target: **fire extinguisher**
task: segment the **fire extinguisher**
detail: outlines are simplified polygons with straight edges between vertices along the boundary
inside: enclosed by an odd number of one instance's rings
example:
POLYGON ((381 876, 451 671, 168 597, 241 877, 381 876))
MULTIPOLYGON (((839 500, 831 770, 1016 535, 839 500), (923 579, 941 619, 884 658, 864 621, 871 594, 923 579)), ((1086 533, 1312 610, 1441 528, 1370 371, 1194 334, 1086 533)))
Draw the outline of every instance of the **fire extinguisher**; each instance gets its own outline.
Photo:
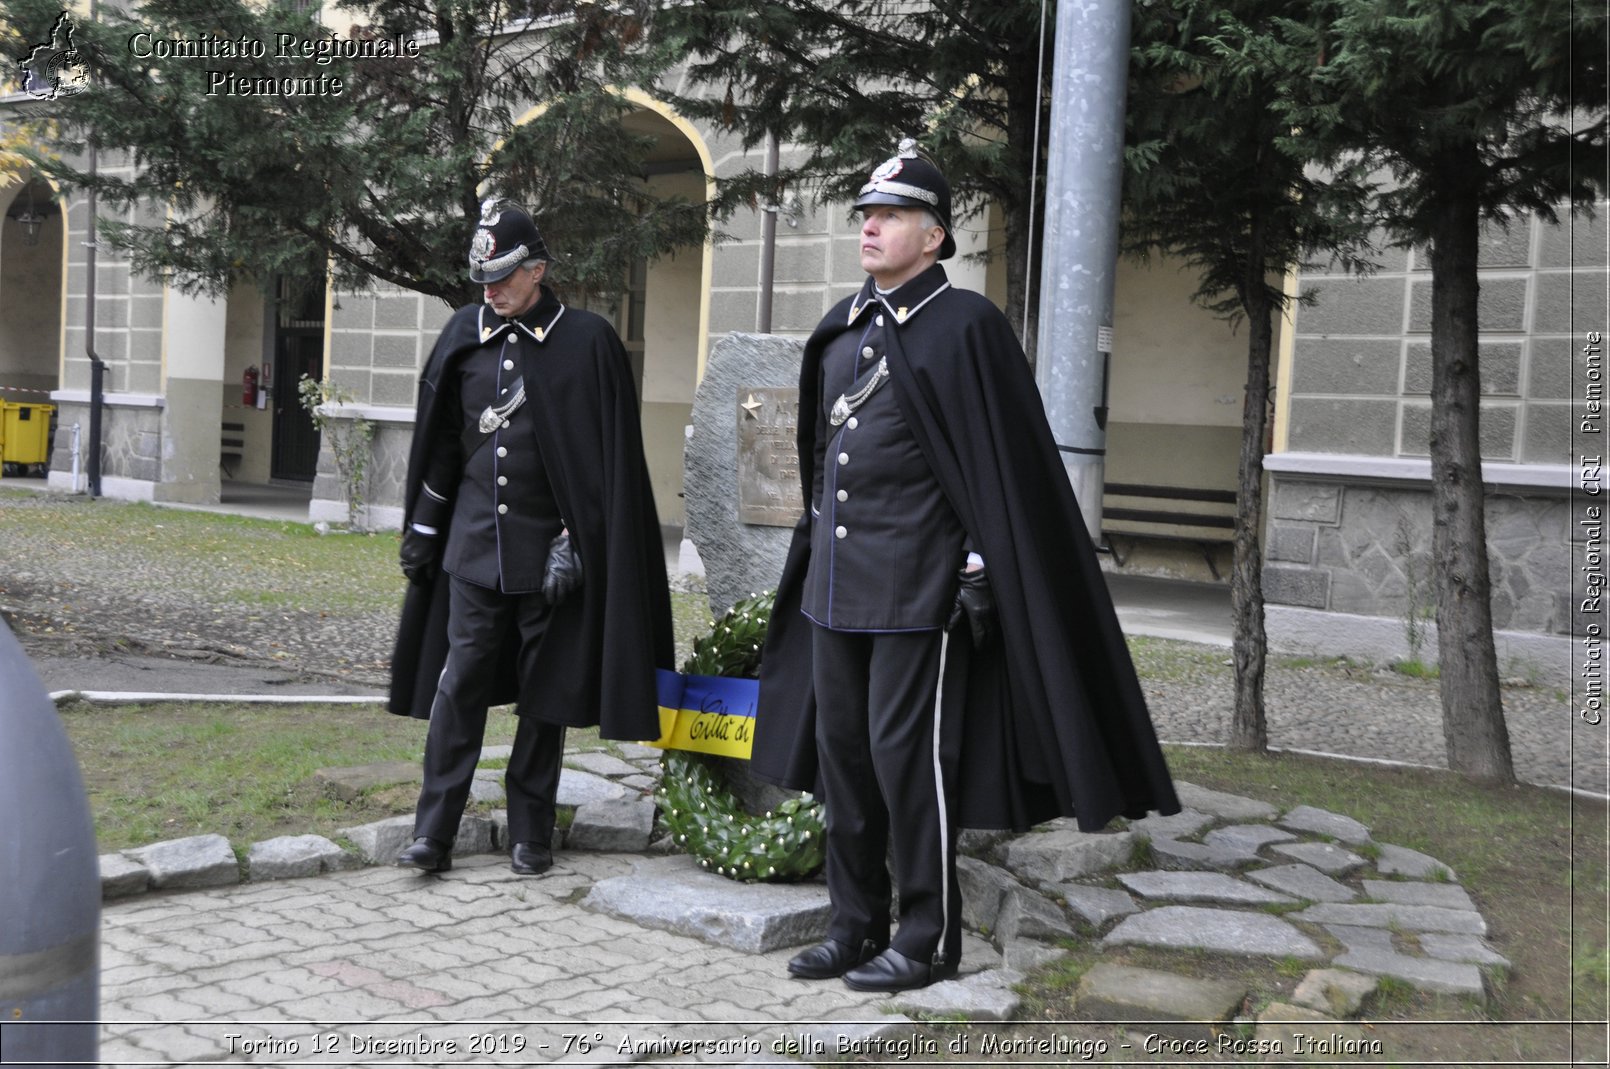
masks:
POLYGON ((257 399, 259 372, 257 366, 253 365, 246 368, 243 375, 243 387, 242 404, 246 407, 255 407, 257 399))

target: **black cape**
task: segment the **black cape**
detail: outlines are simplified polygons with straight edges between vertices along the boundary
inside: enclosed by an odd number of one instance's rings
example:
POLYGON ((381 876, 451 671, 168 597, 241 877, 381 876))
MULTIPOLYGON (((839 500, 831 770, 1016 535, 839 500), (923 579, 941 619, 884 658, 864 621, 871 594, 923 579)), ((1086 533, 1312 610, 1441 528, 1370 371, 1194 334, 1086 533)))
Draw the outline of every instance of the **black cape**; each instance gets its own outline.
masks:
MULTIPOLYGON (((643 452, 640 419, 629 361, 613 329, 594 313, 568 307, 542 343, 519 346, 542 459, 584 570, 584 585, 556 608, 538 655, 539 689, 521 694, 517 684, 513 634, 498 671, 490 704, 518 702, 517 713, 568 726, 600 726, 602 737, 629 740, 656 739, 660 734, 655 668, 672 668, 673 640, 662 538, 643 452)), ((427 719, 447 652, 448 578, 438 570, 433 584, 408 586, 393 661, 389 710, 394 713, 427 719)), ((480 305, 460 307, 446 325, 424 368, 405 490, 405 530, 412 517, 426 471, 427 443, 436 428, 440 382, 456 360, 479 346, 480 305)), ((488 325, 502 322, 487 311, 488 325)))
MULTIPOLYGON (((1000 310, 975 293, 951 288, 887 336, 891 383, 903 415, 985 565, 999 610, 1000 636, 976 653, 964 625, 953 635, 945 678, 946 716, 962 716, 958 822, 968 827, 1022 829, 1057 816, 1074 816, 1083 831, 1099 830, 1114 817, 1180 810, 1113 606, 1022 350, 1000 310)), ((816 790, 815 700, 811 679, 811 621, 798 611, 811 545, 809 508, 794 531, 763 653, 751 769, 764 780, 797 790, 816 790)), ((800 380, 799 454, 802 484, 810 497, 817 436, 827 434, 819 390, 819 363, 826 344, 847 328, 853 297, 831 311, 806 344, 800 380)))

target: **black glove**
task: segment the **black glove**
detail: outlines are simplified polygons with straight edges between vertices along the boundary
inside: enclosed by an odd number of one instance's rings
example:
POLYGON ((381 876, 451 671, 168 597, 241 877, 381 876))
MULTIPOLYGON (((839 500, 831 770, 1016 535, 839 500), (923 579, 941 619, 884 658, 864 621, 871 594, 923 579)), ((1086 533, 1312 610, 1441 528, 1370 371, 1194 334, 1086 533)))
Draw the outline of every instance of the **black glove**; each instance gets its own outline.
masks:
POLYGON ((946 629, 954 631, 965 616, 969 624, 975 648, 982 648, 998 630, 995 601, 984 568, 978 568, 970 571, 963 569, 959 576, 960 583, 946 629))
POLYGON ((572 544, 567 529, 552 541, 546 564, 542 588, 543 597, 552 605, 557 605, 582 585, 583 573, 581 561, 572 544))
POLYGON ((409 527, 403 534, 400 549, 400 559, 402 570, 411 583, 425 586, 434 578, 438 551, 438 538, 409 527))

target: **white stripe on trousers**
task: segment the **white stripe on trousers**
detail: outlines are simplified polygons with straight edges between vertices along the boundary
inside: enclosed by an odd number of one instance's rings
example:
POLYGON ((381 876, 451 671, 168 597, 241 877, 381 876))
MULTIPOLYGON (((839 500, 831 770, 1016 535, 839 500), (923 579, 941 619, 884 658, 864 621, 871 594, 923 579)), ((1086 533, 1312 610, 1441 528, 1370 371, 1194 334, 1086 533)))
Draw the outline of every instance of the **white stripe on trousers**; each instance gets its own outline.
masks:
POLYGON ((949 823, 944 775, 941 753, 943 691, 946 657, 950 632, 942 629, 938 673, 936 684, 932 730, 932 762, 935 781, 940 843, 942 923, 937 953, 932 964, 943 964, 947 956, 946 946, 951 919, 950 908, 950 864, 949 823))

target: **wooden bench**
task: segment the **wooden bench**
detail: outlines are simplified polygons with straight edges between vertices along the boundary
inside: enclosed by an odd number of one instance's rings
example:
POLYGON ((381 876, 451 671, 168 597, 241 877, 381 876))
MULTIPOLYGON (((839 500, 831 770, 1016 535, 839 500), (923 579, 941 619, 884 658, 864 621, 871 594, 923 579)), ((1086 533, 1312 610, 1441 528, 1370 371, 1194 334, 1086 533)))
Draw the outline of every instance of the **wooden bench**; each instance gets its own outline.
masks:
POLYGON ((1220 578, 1213 551, 1216 546, 1234 543, 1236 493, 1231 490, 1129 483, 1106 483, 1103 488, 1102 526, 1103 540, 1120 568, 1133 552, 1134 545, 1141 540, 1166 540, 1191 542, 1200 548, 1214 578, 1220 578), (1130 542, 1127 554, 1120 539, 1130 542))
POLYGON ((233 479, 235 466, 241 461, 244 444, 244 424, 237 422, 223 422, 221 426, 221 441, 220 466, 225 476, 233 479))

